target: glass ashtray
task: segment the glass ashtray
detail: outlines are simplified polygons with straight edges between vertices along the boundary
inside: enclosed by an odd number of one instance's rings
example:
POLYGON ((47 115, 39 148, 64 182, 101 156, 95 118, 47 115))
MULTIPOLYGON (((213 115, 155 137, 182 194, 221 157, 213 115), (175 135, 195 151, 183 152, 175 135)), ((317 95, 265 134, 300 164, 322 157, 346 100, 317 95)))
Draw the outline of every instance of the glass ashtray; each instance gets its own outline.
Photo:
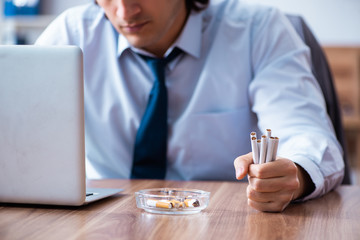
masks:
POLYGON ((164 214, 191 214, 198 213, 207 207, 209 203, 210 196, 210 192, 199 190, 194 189, 172 188, 155 188, 153 189, 146 189, 135 192, 136 203, 138 208, 144 209, 146 212, 164 214))

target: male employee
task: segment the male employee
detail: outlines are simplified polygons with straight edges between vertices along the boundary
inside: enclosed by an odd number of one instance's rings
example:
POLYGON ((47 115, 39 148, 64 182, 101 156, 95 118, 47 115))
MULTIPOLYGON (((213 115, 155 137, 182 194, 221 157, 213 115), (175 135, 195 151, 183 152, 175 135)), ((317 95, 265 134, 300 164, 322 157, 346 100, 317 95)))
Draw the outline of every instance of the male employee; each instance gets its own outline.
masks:
POLYGON ((341 183, 343 172, 342 150, 336 139, 327 113, 321 91, 311 72, 309 50, 297 35, 283 14, 272 8, 250 5, 238 0, 184 0, 98 0, 93 3, 71 9, 59 16, 38 39, 37 44, 46 45, 77 45, 82 48, 84 57, 87 176, 91 178, 162 178, 180 180, 234 180, 249 176, 248 197, 249 205, 261 211, 282 211, 292 200, 304 200, 321 196, 341 183), (280 140, 277 161, 259 165, 252 164, 252 154, 237 156, 250 151, 249 133, 255 131, 259 133, 269 127, 280 140))

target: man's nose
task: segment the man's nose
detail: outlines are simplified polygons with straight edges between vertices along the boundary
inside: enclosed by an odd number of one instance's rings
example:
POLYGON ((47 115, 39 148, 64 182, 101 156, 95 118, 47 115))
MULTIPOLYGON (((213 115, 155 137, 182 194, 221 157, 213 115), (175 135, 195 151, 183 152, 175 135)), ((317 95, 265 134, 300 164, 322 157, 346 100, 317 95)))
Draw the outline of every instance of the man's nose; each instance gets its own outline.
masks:
POLYGON ((124 20, 130 19, 134 16, 141 12, 141 8, 140 4, 136 1, 132 0, 119 0, 117 4, 117 9, 116 13, 117 17, 118 17, 124 20))

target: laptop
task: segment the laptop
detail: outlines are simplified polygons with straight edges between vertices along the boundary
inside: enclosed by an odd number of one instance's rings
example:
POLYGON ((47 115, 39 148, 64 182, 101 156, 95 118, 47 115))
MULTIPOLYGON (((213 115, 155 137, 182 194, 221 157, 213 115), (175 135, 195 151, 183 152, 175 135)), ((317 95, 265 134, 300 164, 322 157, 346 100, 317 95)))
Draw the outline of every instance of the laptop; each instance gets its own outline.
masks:
POLYGON ((32 46, 1 45, 0 50, 0 202, 9 203, 39 204, 54 205, 79 206, 120 192, 123 189, 86 189, 85 155, 84 116, 83 65, 81 49, 75 46, 32 46))

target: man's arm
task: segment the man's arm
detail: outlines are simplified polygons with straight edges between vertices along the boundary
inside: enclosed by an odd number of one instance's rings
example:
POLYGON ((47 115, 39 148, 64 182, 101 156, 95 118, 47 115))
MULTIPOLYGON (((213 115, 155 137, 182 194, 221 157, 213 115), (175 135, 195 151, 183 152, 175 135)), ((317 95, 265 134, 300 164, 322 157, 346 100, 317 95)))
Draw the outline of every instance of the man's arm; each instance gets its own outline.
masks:
POLYGON ((257 129, 264 129, 271 128, 276 135, 280 139, 278 155, 282 157, 271 164, 266 164, 259 166, 251 164, 251 159, 245 164, 249 175, 250 185, 255 191, 259 192, 259 186, 267 188, 260 191, 270 191, 275 192, 274 186, 281 187, 276 194, 284 198, 273 201, 284 203, 268 209, 275 211, 280 211, 285 208, 288 203, 294 199, 303 200, 319 197, 330 191, 340 184, 344 173, 344 167, 341 147, 336 138, 331 121, 327 113, 324 98, 320 87, 311 70, 311 64, 310 51, 291 26, 285 16, 279 12, 272 11, 259 22, 254 31, 254 36, 252 56, 255 75, 249 86, 249 97, 253 112, 257 115, 257 129), (270 178, 258 173, 269 173, 270 178), (268 187, 270 182, 274 183, 268 187), (270 166, 274 166, 271 170, 270 166))

